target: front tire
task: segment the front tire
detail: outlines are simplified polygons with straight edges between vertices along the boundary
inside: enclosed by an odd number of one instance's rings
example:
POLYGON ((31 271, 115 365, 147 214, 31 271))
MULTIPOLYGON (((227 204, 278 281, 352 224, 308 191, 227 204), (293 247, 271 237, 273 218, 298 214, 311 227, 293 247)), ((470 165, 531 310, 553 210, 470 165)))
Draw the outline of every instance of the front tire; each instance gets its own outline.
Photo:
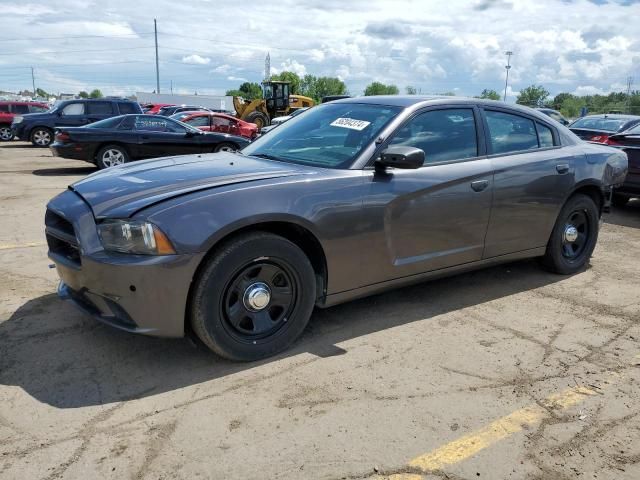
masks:
POLYGON ((0 141, 9 141, 13 140, 13 134, 10 125, 0 125, 0 141))
POLYGON ((564 205, 558 217, 547 246, 546 252, 543 258, 543 263, 547 269, 556 273, 566 275, 573 274, 584 268, 591 256, 597 242, 599 226, 599 211, 598 207, 592 198, 583 194, 574 194, 564 205))
POLYGON ((191 300, 191 324, 195 333, 212 351, 225 358, 238 361, 253 361, 276 354, 285 349, 301 335, 309 320, 315 303, 316 287, 314 271, 308 258, 298 246, 279 236, 263 232, 256 232, 237 237, 224 245, 208 260, 196 281, 191 300))
POLYGON ((258 111, 254 111, 247 116, 246 121, 250 123, 254 123, 257 127, 259 132, 261 128, 269 125, 269 117, 262 112, 258 111))
POLYGON ((53 137, 53 132, 49 128, 43 127, 37 127, 31 132, 30 139, 33 145, 37 147, 48 147, 52 143, 53 137))
POLYGON ((99 151, 96 157, 96 163, 100 170, 123 164, 129 162, 129 156, 126 150, 122 147, 118 145, 107 145, 99 151))

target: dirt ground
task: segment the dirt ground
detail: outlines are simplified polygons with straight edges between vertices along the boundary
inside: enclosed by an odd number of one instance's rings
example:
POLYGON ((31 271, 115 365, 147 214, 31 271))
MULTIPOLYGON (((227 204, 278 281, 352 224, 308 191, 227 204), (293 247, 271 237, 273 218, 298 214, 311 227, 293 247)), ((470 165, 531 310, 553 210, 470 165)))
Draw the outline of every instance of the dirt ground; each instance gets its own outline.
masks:
POLYGON ((245 365, 224 361, 186 339, 167 340, 131 335, 103 326, 56 297, 57 275, 47 258, 43 235, 43 218, 46 200, 94 169, 89 164, 52 158, 49 151, 14 142, 0 145, 0 479, 112 478, 195 479, 307 479, 378 478, 409 479, 640 479, 640 200, 607 215, 591 265, 585 272, 567 278, 543 272, 534 261, 524 261, 407 288, 322 311, 316 311, 305 335, 291 350, 275 358, 245 365))

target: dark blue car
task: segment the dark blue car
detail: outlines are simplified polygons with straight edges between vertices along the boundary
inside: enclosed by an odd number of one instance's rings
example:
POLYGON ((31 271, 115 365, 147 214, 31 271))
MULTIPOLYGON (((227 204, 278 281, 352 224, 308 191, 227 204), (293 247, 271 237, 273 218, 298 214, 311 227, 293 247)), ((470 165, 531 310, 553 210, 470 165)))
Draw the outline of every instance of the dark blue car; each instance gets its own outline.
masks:
POLYGON ((35 147, 48 147, 54 139, 54 129, 58 127, 76 127, 85 125, 112 117, 125 114, 142 114, 142 109, 138 103, 124 98, 106 98, 102 99, 82 99, 63 101, 47 112, 28 114, 14 117, 11 127, 14 135, 21 140, 31 141, 35 147))

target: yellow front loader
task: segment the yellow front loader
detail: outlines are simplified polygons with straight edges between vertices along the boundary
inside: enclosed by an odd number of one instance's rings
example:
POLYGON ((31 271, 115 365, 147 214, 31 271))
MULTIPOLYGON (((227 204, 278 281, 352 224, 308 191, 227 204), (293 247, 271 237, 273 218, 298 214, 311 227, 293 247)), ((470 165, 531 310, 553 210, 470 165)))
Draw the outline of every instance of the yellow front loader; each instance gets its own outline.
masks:
POLYGON ((290 83, 279 81, 265 81, 263 84, 263 99, 246 100, 241 97, 234 97, 233 100, 235 110, 238 118, 256 124, 259 129, 270 124, 272 118, 285 115, 289 115, 294 110, 305 107, 311 107, 315 105, 314 100, 308 97, 297 95, 289 95, 290 83))

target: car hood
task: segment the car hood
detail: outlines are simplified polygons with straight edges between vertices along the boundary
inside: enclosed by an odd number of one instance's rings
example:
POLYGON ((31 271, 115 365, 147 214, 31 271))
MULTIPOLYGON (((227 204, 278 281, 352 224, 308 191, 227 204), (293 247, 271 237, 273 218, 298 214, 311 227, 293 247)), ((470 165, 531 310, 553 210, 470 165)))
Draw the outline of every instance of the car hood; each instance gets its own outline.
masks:
POLYGON ((97 219, 106 218, 127 218, 144 208, 174 197, 202 190, 231 185, 297 175, 313 174, 318 171, 312 168, 256 158, 228 152, 170 157, 136 162, 94 173, 80 181, 70 185, 69 189, 77 193, 88 203, 97 219))
POLYGON ((23 117, 24 121, 34 120, 37 121, 40 119, 50 119, 52 115, 50 111, 48 112, 35 113, 19 114, 15 115, 23 117))

